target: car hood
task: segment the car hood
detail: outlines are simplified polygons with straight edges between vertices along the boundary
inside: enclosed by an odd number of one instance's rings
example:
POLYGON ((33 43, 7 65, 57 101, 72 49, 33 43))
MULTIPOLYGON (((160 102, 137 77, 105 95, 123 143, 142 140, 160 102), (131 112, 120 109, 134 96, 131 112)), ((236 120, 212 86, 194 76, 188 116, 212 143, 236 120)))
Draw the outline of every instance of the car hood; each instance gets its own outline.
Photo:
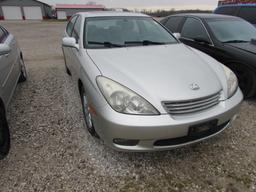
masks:
POLYGON ((134 47, 123 48, 103 49, 88 49, 87 52, 93 61, 101 71, 102 75, 114 80, 136 92, 151 102, 154 100, 155 102, 166 101, 188 100, 211 95, 216 93, 222 89, 221 83, 213 69, 191 49, 182 44, 173 44, 173 45, 134 47), (190 85, 194 83, 200 86, 200 90, 191 90, 190 85))
POLYGON ((226 44, 226 46, 230 46, 241 50, 255 54, 256 54, 256 45, 251 43, 252 42, 247 42, 249 43, 230 43, 226 44))

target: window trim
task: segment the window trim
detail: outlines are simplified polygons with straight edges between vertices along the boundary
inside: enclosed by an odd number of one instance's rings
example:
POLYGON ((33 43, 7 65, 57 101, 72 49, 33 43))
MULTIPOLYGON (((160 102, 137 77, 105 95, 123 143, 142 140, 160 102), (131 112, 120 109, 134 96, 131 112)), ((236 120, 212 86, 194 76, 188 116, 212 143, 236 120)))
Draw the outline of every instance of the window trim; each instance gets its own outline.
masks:
POLYGON ((75 25, 76 22, 79 15, 76 14, 72 16, 69 21, 66 28, 66 34, 70 37, 72 37, 73 29, 74 31, 74 26, 72 28, 71 32, 71 36, 69 35, 67 31, 68 27, 71 22, 72 19, 76 17, 74 24, 75 25))
MULTIPOLYGON (((75 38, 76 40, 76 44, 77 42, 78 44, 81 37, 79 36, 81 36, 80 31, 77 33, 80 33, 76 35, 80 38, 76 39, 75 37, 73 37, 73 34, 75 30, 75 25, 76 25, 79 18, 81 18, 81 21, 80 21, 82 25, 82 19, 81 15, 76 15, 77 17, 74 24, 73 29, 71 33, 71 36, 69 36, 75 38)), ((82 26, 80 26, 79 31, 81 27, 82 26)))
POLYGON ((4 27, 0 26, 0 28, 3 32, 4 35, 2 39, 0 39, 1 40, 0 43, 4 43, 9 36, 10 34, 9 33, 4 27))
MULTIPOLYGON (((214 46, 213 40, 212 39, 210 35, 208 30, 207 29, 205 25, 200 18, 195 17, 191 16, 187 16, 186 18, 185 16, 185 19, 181 28, 180 33, 181 35, 184 26, 186 22, 187 19, 190 18, 194 19, 199 21, 205 30, 208 37, 210 41, 209 47, 210 46, 214 46)), ((182 37, 180 37, 183 39, 195 42, 196 41, 190 38, 182 37)))

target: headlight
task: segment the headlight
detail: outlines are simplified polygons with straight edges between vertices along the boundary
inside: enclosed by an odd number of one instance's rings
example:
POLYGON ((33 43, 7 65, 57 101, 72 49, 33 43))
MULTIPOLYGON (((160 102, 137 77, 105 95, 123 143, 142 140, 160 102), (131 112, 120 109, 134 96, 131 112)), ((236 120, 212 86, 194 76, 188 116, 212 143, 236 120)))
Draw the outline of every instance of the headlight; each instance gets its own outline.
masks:
POLYGON ((97 83, 102 93, 107 101, 114 110, 121 113, 139 115, 159 115, 159 113, 150 103, 140 96, 134 92, 127 88, 114 81, 100 75, 97 79, 97 83))
POLYGON ((238 87, 238 81, 236 75, 228 68, 224 66, 223 66, 226 76, 227 80, 228 92, 228 98, 232 97, 236 91, 238 87))

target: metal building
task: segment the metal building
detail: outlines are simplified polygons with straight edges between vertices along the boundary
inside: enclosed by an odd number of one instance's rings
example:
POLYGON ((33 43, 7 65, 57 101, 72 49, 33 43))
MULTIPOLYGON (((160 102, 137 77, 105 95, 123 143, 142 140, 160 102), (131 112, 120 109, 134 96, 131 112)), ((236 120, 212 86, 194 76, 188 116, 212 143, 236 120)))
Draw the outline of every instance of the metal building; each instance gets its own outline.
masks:
POLYGON ((41 2, 37 0, 0 0, 0 20, 41 20, 50 18, 52 14, 52 7, 49 5, 45 3, 41 2))
POLYGON ((96 5, 81 4, 83 5, 75 4, 57 4, 55 8, 56 11, 57 19, 68 19, 74 14, 80 12, 97 11, 101 11, 105 9, 106 8, 102 5, 96 5))

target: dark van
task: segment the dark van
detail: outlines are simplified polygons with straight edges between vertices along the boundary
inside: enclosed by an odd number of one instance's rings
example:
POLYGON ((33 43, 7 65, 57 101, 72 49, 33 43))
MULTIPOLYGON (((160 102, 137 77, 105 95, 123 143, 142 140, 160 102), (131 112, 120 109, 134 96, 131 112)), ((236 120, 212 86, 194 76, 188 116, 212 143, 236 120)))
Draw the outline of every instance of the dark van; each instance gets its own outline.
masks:
POLYGON ((235 5, 226 5, 220 6, 213 12, 216 14, 220 14, 236 16, 240 17, 246 20, 251 23, 256 27, 256 4, 239 4, 235 5))

